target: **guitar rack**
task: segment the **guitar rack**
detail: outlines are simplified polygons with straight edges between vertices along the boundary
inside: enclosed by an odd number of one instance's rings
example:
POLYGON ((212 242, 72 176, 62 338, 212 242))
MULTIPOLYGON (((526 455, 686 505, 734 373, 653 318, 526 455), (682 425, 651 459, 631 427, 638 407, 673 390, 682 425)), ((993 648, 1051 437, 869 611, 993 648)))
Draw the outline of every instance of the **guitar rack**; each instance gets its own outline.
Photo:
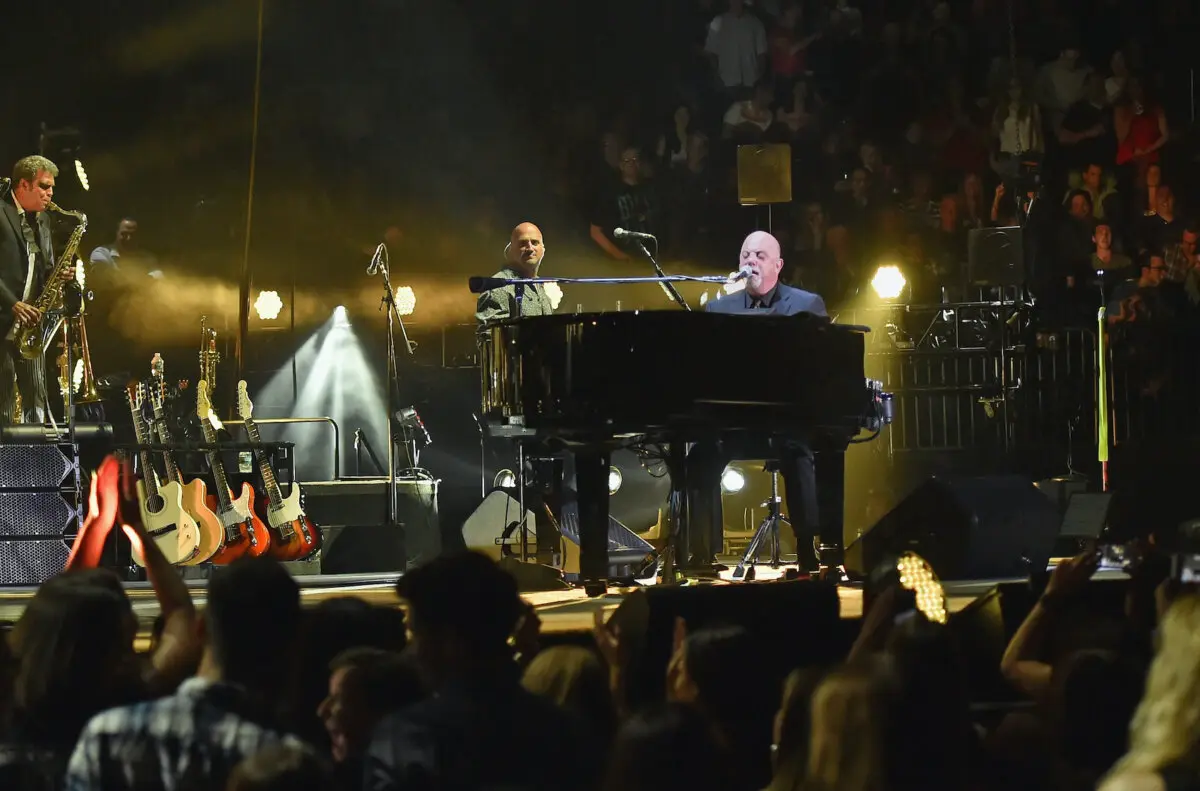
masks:
MULTIPOLYGON (((295 480, 295 461, 294 452, 295 442, 266 442, 254 443, 233 441, 216 443, 205 443, 189 441, 177 441, 168 444, 156 443, 147 444, 133 443, 114 443, 112 447, 116 450, 133 454, 135 459, 140 451, 155 453, 167 452, 175 454, 218 452, 233 452, 238 454, 257 451, 266 451, 272 455, 272 464, 275 469, 280 483, 293 484, 295 480), (279 463, 282 458, 284 464, 279 463)), ((240 472, 240 466, 229 471, 231 475, 245 475, 249 473, 240 472)))

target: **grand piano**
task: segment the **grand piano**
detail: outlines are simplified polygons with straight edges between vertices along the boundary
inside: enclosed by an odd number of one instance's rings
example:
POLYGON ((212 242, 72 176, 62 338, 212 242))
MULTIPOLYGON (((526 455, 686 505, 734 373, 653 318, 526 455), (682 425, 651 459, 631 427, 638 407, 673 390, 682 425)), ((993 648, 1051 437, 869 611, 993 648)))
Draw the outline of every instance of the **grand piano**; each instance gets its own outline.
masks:
POLYGON ((574 454, 579 508, 580 574, 589 591, 601 588, 608 568, 608 456, 614 448, 635 444, 669 444, 674 463, 668 463, 674 491, 682 491, 681 474, 687 443, 732 432, 803 434, 827 457, 818 462, 818 488, 826 492, 825 502, 836 502, 836 534, 840 539, 844 462, 842 455, 852 438, 864 428, 878 428, 883 393, 865 377, 865 328, 833 324, 814 316, 752 316, 674 310, 557 315, 504 320, 488 327, 481 360, 483 418, 490 434, 570 451, 574 454))

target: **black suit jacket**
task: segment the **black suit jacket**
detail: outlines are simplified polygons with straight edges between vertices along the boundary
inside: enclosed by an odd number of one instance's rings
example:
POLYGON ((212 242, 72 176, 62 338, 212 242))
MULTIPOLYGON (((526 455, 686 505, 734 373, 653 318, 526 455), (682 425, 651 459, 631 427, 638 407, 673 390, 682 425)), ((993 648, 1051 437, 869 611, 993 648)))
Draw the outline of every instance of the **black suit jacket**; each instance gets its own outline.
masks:
MULTIPOLYGON (((28 267, 27 247, 21 224, 20 216, 10 194, 5 193, 0 200, 0 242, 0 338, 7 333, 13 322, 12 306, 23 297, 28 267)), ((38 212, 37 217, 40 243, 45 263, 43 273, 53 267, 54 261, 50 224, 44 212, 38 212)), ((36 291, 29 296, 31 300, 37 297, 36 291)))
POLYGON ((778 315, 787 316, 807 313, 827 318, 828 314, 822 297, 814 293, 779 283, 777 296, 771 307, 751 309, 747 307, 747 296, 744 290, 725 295, 706 304, 705 309, 710 312, 735 314, 744 313, 752 313, 756 315, 778 315))

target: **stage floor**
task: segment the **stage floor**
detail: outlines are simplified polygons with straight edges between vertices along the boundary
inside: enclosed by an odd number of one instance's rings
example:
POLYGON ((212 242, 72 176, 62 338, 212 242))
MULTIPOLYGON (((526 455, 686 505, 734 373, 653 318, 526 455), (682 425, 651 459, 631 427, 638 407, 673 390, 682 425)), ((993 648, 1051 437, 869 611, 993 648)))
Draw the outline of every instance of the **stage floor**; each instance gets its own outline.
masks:
MULTIPOLYGON (((634 588, 611 588, 606 595, 591 598, 580 589, 526 593, 521 596, 536 609, 542 623, 542 630, 547 633, 564 633, 592 630, 597 610, 607 618, 634 588)), ((398 574, 366 574, 362 575, 319 575, 297 576, 304 604, 311 607, 326 599, 350 596, 358 597, 379 605, 400 606, 393 587, 398 574)), ((139 622, 139 643, 144 644, 159 613, 159 608, 149 583, 125 584, 139 622)), ((998 584, 1012 580, 981 580, 969 582, 945 583, 950 613, 959 612, 998 584)), ((36 587, 0 587, 0 620, 12 622, 18 620, 36 587)), ((687 580, 687 585, 768 584, 783 577, 783 570, 763 565, 756 567, 756 582, 733 582, 728 571, 719 579, 687 580)), ((859 585, 840 585, 838 589, 842 619, 856 619, 862 616, 863 592, 859 585)), ((206 580, 198 579, 187 582, 197 607, 203 607, 206 580)))

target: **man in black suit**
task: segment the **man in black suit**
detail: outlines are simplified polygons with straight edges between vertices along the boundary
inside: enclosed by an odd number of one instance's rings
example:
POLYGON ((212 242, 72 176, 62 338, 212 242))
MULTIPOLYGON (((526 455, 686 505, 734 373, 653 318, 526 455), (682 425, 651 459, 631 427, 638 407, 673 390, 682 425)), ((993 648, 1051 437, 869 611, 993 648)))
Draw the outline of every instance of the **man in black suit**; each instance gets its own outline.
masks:
MULTIPOLYGON (((801 568, 815 572, 819 566, 813 540, 820 529, 813 453, 806 438, 797 436, 750 436, 726 433, 717 441, 697 442, 687 455, 688 506, 692 567, 711 566, 722 543, 723 523, 720 483, 722 473, 730 460, 763 458, 777 461, 784 481, 789 517, 796 536, 798 561, 801 568)), ((750 234, 741 246, 739 269, 746 273, 744 290, 732 293, 707 303, 706 310, 710 312, 755 315, 809 316, 828 321, 825 304, 821 296, 778 282, 783 265, 778 239, 762 231, 750 234)), ((771 370, 742 372, 747 376, 771 377, 771 370)))
POLYGON ((0 426, 20 422, 40 424, 45 420, 46 391, 44 359, 24 360, 13 344, 10 331, 18 321, 27 327, 41 320, 40 314, 32 305, 44 287, 46 278, 54 264, 50 224, 44 214, 51 203, 58 167, 50 160, 40 156, 29 156, 18 161, 14 167, 10 192, 6 190, 0 205, 4 218, 0 223, 0 331, 6 335, 0 340, 0 426), (16 414, 17 393, 21 395, 21 416, 16 414))

